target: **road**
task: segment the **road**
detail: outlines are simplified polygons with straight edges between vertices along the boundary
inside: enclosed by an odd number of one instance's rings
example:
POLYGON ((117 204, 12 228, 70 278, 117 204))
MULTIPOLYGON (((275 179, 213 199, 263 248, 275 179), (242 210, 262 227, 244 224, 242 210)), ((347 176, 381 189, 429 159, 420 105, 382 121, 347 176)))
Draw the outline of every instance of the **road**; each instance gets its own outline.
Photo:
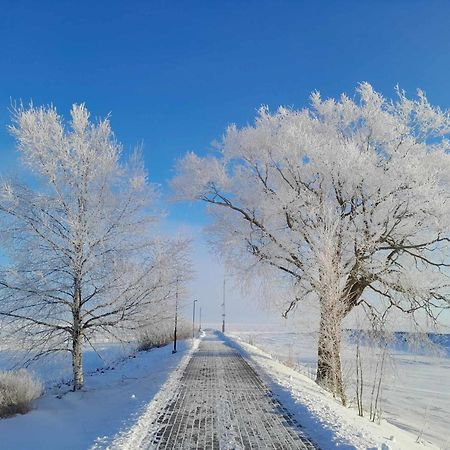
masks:
POLYGON ((289 413, 272 394, 270 390, 247 361, 218 334, 210 332, 203 338, 188 364, 182 377, 180 385, 174 397, 162 410, 152 428, 158 430, 151 435, 149 449, 167 450, 182 449, 238 450, 243 449, 317 449, 302 432, 300 427, 289 413))

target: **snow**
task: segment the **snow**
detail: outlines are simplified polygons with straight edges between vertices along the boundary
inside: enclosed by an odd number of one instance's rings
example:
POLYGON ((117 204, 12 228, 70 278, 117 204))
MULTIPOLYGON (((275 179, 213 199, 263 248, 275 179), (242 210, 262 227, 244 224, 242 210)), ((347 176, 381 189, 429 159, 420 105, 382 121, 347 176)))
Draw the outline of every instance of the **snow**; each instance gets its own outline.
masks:
MULTIPOLYGON (((178 353, 171 355, 171 345, 147 352, 141 352, 122 358, 108 369, 100 358, 96 358, 99 370, 95 370, 95 358, 93 354, 87 354, 87 364, 91 372, 85 376, 85 388, 80 393, 69 392, 67 386, 50 389, 35 405, 35 409, 26 415, 19 415, 8 419, 0 420, 0 448, 9 450, 22 449, 45 450, 75 450, 86 449, 95 445, 107 445, 117 434, 133 425, 145 409, 146 405, 154 398, 171 373, 192 350, 191 341, 183 341, 178 344, 178 353)), ((105 361, 125 351, 116 346, 103 347, 103 357, 105 361)), ((51 385, 52 374, 41 365, 37 371, 47 377, 46 382, 47 386, 51 385)), ((57 371, 53 379, 61 378, 61 373, 65 373, 66 368, 62 367, 61 372, 57 371)))
MULTIPOLYGON (((324 450, 337 448, 344 449, 424 450, 445 447, 449 405, 449 360, 414 355, 400 352, 394 354, 399 380, 390 379, 386 387, 387 399, 384 404, 385 418, 380 425, 358 416, 354 408, 345 408, 311 380, 314 351, 310 335, 305 334, 297 340, 299 348, 289 350, 289 343, 295 343, 293 333, 269 331, 266 326, 263 331, 236 331, 231 333, 227 343, 241 350, 281 402, 292 413, 308 435, 324 450), (303 373, 288 367, 279 360, 286 359, 289 352, 302 364, 299 368, 303 373), (422 443, 416 443, 421 427, 426 428, 422 443), (244 341, 253 340, 256 345, 266 348, 269 353, 244 341), (407 373, 403 371, 406 365, 411 366, 407 373), (437 382, 429 383, 430 376, 437 382)), ((56 362, 46 371, 43 364, 35 368, 47 384, 47 394, 36 402, 35 409, 26 415, 0 420, 0 449, 69 450, 89 448, 93 450, 112 449, 131 450, 141 446, 158 411, 172 398, 191 355, 198 344, 198 340, 180 342, 178 354, 172 355, 170 345, 159 349, 127 355, 129 349, 110 344, 99 347, 99 353, 86 352, 87 373, 85 390, 77 393, 70 392, 65 384, 57 386, 51 384, 58 380, 64 380, 67 367, 60 364, 58 372, 56 362)), ((344 348, 344 361, 349 351, 344 348)))
POLYGON ((200 344, 198 353, 186 366, 179 370, 180 377, 175 376, 174 383, 169 382, 165 387, 173 391, 169 396, 163 393, 159 402, 154 400, 136 428, 136 432, 131 431, 130 438, 118 442, 113 448, 128 449, 210 449, 233 450, 273 448, 276 443, 278 448, 310 450, 314 448, 306 437, 299 433, 287 411, 270 395, 253 369, 248 365, 239 352, 229 345, 221 333, 208 331, 200 344))
MULTIPOLYGON (((312 424, 316 420, 337 434, 332 438, 337 442, 341 440, 350 442, 358 448, 368 448, 363 445, 372 445, 376 447, 384 444, 393 449, 434 448, 447 448, 449 437, 448 425, 450 421, 450 359, 410 354, 394 350, 392 356, 392 367, 384 384, 383 401, 383 419, 380 425, 358 416, 354 408, 345 408, 327 393, 316 385, 312 379, 316 362, 315 341, 311 333, 292 333, 277 331, 267 331, 267 327, 249 331, 236 331, 231 334, 248 353, 249 357, 266 372, 276 382, 274 390, 281 396, 281 401, 297 410, 300 416, 299 421, 304 423, 304 417, 313 417, 312 424), (290 358, 299 363, 295 370, 288 368, 283 362, 290 358), (423 445, 416 444, 416 440, 423 429, 423 445), (394 442, 389 438, 394 435, 394 442)), ((354 357, 354 351, 348 343, 343 350, 343 371, 349 374, 354 357)), ((330 434, 323 433, 318 436, 318 441, 323 445, 330 441, 330 434)), ((312 425, 313 433, 319 428, 312 425)), ((328 443, 324 448, 331 448, 328 443)))
POLYGON ((198 347, 199 340, 195 339, 190 350, 170 376, 160 390, 154 397, 152 401, 148 404, 143 413, 135 422, 132 426, 117 434, 112 443, 107 440, 98 440, 91 450, 98 450, 106 448, 110 450, 135 450, 138 448, 143 448, 144 440, 150 436, 150 427, 158 412, 163 405, 167 404, 174 395, 177 388, 179 386, 180 380, 189 361, 191 353, 198 347))
MULTIPOLYGON (((28 365, 28 369, 36 375, 43 383, 47 390, 58 393, 60 389, 65 389, 64 385, 69 385, 73 377, 72 363, 70 353, 65 353, 56 353, 52 356, 48 356, 34 361, 28 365)), ((136 345, 132 343, 105 342, 95 342, 95 351, 91 346, 84 348, 83 355, 83 365, 85 374, 91 374, 95 372, 108 370, 109 367, 115 364, 119 361, 127 358, 136 351, 136 345)), ((19 349, 9 350, 0 348, 0 370, 7 370, 17 366, 21 367, 25 362, 27 355, 24 351, 19 349)))

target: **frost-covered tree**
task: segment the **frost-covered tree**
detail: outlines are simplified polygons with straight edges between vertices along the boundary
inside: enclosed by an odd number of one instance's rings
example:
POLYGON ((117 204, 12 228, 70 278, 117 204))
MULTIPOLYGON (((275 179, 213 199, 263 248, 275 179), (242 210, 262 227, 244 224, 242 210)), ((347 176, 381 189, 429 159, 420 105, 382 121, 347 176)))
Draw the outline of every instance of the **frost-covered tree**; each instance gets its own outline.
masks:
POLYGON ((12 180, 4 180, 0 188, 0 235, 7 252, 8 263, 0 269, 0 318, 9 332, 17 333, 17 338, 32 345, 34 356, 56 351, 70 351, 72 356, 75 391, 83 386, 82 347, 100 332, 116 333, 122 328, 137 329, 150 321, 155 310, 161 311, 161 304, 173 297, 177 278, 182 281, 187 273, 187 242, 156 238, 151 228, 157 217, 150 209, 157 193, 148 182, 145 169, 138 153, 133 154, 128 162, 122 162, 121 147, 116 141, 107 119, 93 123, 84 105, 74 105, 71 111, 71 121, 67 126, 54 107, 17 108, 10 131, 16 138, 23 163, 33 175, 29 186, 12 180))
POLYGON ((366 83, 358 86, 354 100, 344 95, 338 100, 322 100, 318 92, 312 94, 310 108, 299 110, 280 108, 274 113, 262 107, 254 125, 239 129, 233 125, 228 128, 217 153, 202 157, 190 153, 180 161, 173 185, 181 199, 197 199, 207 203, 214 219, 210 231, 216 249, 235 270, 240 267, 252 275, 256 270, 266 278, 281 281, 290 287, 290 297, 285 299, 283 310, 285 316, 306 299, 316 300, 320 306, 320 319, 317 382, 339 394, 343 393, 339 351, 342 321, 354 308, 363 303, 375 314, 394 308, 414 316, 421 310, 434 320, 442 309, 449 306, 450 157, 447 136, 450 131, 449 113, 432 106, 420 90, 416 99, 409 99, 399 88, 394 102, 385 98, 366 83))

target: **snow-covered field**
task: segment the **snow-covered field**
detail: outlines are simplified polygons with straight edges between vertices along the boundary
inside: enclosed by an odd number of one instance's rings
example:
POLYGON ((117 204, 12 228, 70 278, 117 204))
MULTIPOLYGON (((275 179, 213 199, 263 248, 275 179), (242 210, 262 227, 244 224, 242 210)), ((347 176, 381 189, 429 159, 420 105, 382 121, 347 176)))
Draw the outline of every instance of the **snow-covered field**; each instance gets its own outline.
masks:
MULTIPOLYGON (((450 357, 442 357, 421 355, 393 349, 386 371, 386 376, 383 386, 381 407, 383 417, 390 423, 410 433, 415 439, 422 433, 422 440, 429 441, 440 448, 450 448, 450 357)), ((316 341, 313 333, 295 333, 262 327, 253 327, 250 331, 236 325, 230 335, 241 339, 246 343, 250 343, 272 355, 275 360, 298 363, 297 370, 308 377, 313 379, 316 362, 316 341)), ((348 381, 348 394, 350 401, 354 401, 355 395, 353 384, 355 361, 355 348, 347 342, 343 350, 343 369, 348 381)), ((367 384, 371 383, 373 374, 369 366, 366 374, 367 384)), ((370 391, 370 387, 365 385, 366 394, 370 391)), ((363 355, 370 353, 363 350, 363 355)))
MULTIPOLYGON (((132 349, 118 345, 106 344, 97 348, 98 354, 92 351, 86 351, 86 364, 85 387, 82 392, 71 393, 67 385, 58 383, 70 378, 70 365, 66 359, 43 362, 35 365, 35 371, 44 381, 48 392, 36 402, 34 410, 27 414, 0 420, 0 450, 76 450, 87 449, 96 444, 106 445, 122 432, 134 424, 182 359, 190 350, 192 341, 183 341, 178 344, 178 354, 171 355, 171 345, 148 352, 140 352, 135 355, 128 353, 132 349)), ((10 358, 5 354, 0 352, 3 367, 10 365, 10 358)))

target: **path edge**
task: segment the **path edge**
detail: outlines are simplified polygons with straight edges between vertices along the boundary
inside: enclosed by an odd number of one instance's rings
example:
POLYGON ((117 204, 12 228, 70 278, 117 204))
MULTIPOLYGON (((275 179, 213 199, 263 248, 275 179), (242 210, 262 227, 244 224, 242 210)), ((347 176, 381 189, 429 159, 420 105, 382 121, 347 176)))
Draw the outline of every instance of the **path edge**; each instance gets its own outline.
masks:
MULTIPOLYGON (((105 450, 136 450, 142 448, 144 441, 152 437, 159 427, 155 426, 153 430, 151 425, 155 422, 159 414, 167 404, 176 394, 176 390, 178 387, 187 365, 191 359, 193 354, 198 348, 201 338, 196 338, 187 352, 183 357, 176 368, 172 372, 159 391, 147 405, 142 413, 134 424, 129 428, 119 433, 110 445, 105 450)), ((91 450, 97 449, 94 446, 91 450)))

